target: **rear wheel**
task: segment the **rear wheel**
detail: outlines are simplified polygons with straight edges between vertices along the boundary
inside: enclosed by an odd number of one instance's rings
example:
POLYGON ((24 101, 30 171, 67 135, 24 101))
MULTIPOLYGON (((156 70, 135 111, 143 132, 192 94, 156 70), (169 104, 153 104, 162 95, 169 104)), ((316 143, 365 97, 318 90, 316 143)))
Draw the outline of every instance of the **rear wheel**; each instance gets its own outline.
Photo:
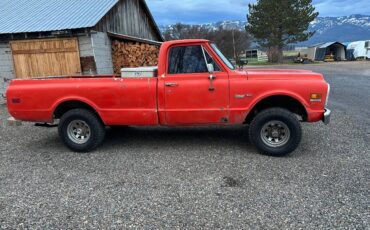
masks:
POLYGON ((105 134, 105 127, 95 113, 88 110, 82 109, 75 109, 71 110, 64 114, 60 120, 59 127, 59 134, 61 139, 66 146, 72 150, 78 152, 88 152, 96 148, 103 142, 105 134))
POLYGON ((258 150, 265 154, 275 156, 282 156, 290 153, 294 151, 299 145, 301 141, 302 131, 301 126, 296 116, 288 110, 280 108, 270 108, 272 109, 267 109, 258 114, 253 120, 250 126, 249 133, 251 142, 258 148, 258 150))

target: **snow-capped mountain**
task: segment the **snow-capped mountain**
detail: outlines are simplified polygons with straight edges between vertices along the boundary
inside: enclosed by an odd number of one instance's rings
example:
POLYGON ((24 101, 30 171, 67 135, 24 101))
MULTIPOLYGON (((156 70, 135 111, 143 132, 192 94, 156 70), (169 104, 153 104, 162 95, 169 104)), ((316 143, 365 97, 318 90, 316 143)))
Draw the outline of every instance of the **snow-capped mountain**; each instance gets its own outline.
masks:
MULTIPOLYGON (((199 24, 193 26, 198 26, 209 29, 210 30, 216 30, 221 27, 224 29, 233 29, 244 30, 246 25, 246 21, 240 20, 228 20, 224 21, 216 22, 211 23, 199 24)), ((168 25, 164 26, 159 26, 161 31, 163 32, 174 27, 174 25, 168 25)))
MULTIPOLYGON (((317 43, 322 42, 335 41, 339 41, 343 42, 361 40, 370 40, 370 16, 364 15, 349 15, 351 16, 333 17, 319 17, 314 21, 310 24, 309 31, 316 31, 315 35, 308 41, 298 44, 301 45, 308 45, 317 43)), ((212 23, 198 25, 212 30, 216 30, 220 27, 227 29, 236 29, 243 30, 247 22, 242 20, 232 20, 228 21, 224 21, 212 23)), ((172 25, 167 26, 162 26, 160 30, 164 31, 167 29, 172 27, 172 25)))
POLYGON ((320 42, 335 41, 339 41, 344 42, 360 40, 370 40, 370 16, 360 15, 350 15, 352 16, 334 17, 318 17, 315 21, 311 22, 309 31, 316 31, 315 35, 308 41, 302 44, 311 44, 320 42))
POLYGON ((370 30, 370 16, 358 15, 350 15, 352 16, 336 17, 318 17, 315 21, 311 22, 310 27, 311 30, 316 30, 317 33, 322 34, 331 29, 335 27, 340 26, 347 25, 356 26, 370 30))

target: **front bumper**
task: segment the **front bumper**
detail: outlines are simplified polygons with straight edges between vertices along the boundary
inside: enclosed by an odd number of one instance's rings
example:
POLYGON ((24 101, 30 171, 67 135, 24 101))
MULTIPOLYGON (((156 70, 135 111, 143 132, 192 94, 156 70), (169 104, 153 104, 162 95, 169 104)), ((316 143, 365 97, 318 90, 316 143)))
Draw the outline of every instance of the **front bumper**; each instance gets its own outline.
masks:
POLYGON ((331 110, 327 109, 325 109, 325 111, 324 116, 322 120, 325 125, 328 125, 330 123, 331 119, 331 110))

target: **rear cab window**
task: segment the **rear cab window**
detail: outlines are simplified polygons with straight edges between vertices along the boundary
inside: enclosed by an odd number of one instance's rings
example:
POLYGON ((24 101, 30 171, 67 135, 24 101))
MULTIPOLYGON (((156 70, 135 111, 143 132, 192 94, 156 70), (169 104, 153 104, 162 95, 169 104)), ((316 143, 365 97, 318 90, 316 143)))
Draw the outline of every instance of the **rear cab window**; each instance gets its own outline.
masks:
POLYGON ((213 64, 216 72, 222 71, 214 60, 204 48, 200 45, 193 45, 191 46, 181 46, 173 47, 170 49, 168 61, 168 74, 181 74, 204 73, 208 73, 207 64, 213 64))

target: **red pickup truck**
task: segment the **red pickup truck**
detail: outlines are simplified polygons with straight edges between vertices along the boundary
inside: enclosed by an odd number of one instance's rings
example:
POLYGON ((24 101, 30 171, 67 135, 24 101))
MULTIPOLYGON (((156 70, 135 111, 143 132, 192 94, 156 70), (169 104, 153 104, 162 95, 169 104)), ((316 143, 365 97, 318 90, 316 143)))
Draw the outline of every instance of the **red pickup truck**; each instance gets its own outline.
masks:
POLYGON ((300 122, 312 122, 323 121, 327 125, 330 120, 330 110, 326 109, 330 87, 321 74, 302 70, 265 70, 249 69, 245 71, 237 70, 212 42, 205 40, 183 40, 162 43, 158 66, 123 70, 122 76, 111 75, 75 76, 32 79, 11 81, 7 91, 7 102, 9 112, 16 120, 49 123, 59 120, 59 134, 64 144, 74 151, 85 152, 95 149, 103 142, 107 126, 191 126, 214 125, 249 125, 250 140, 262 153, 278 156, 287 154, 295 150, 300 143, 302 134, 300 122))

